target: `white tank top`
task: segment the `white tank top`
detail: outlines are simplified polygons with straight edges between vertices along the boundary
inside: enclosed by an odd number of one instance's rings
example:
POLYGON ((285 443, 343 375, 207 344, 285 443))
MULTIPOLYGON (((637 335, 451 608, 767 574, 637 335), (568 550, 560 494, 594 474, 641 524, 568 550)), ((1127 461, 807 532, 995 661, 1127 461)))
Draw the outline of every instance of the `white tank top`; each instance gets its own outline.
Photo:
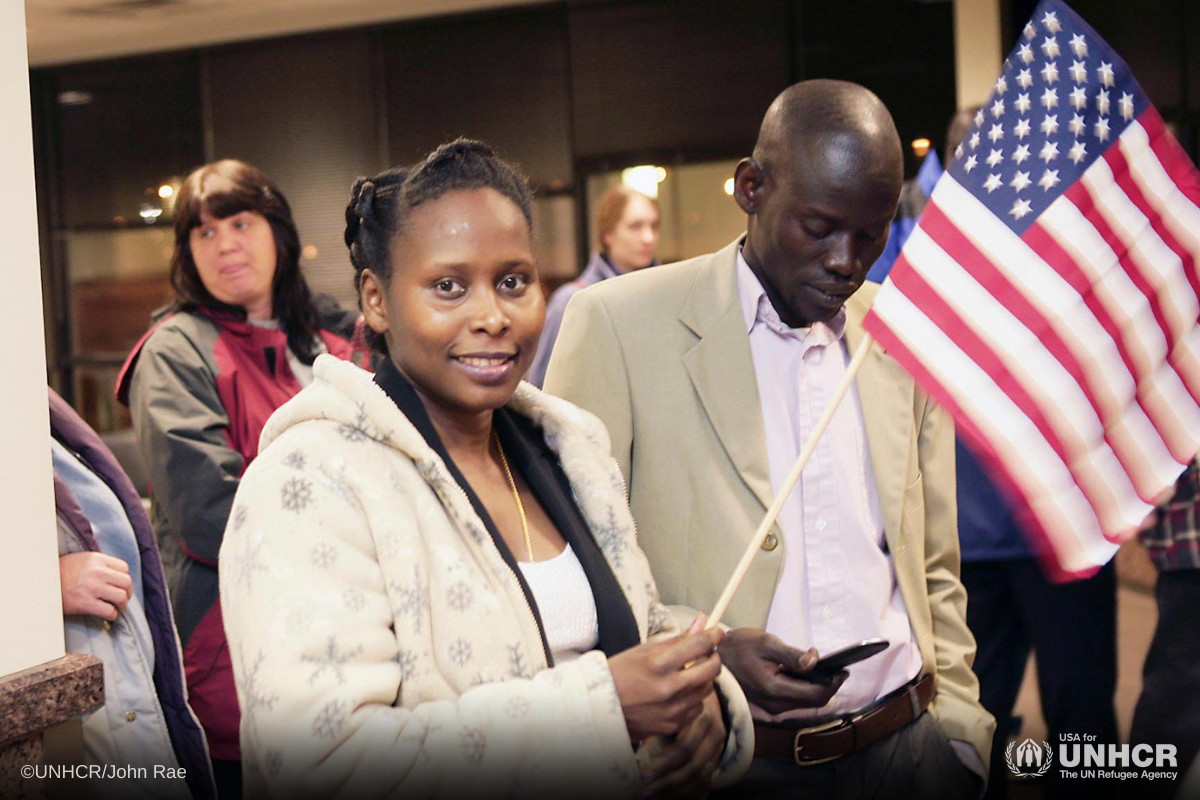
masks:
POLYGON ((593 592, 583 568, 568 543, 563 551, 552 559, 532 563, 518 562, 522 572, 537 604, 552 657, 556 663, 569 662, 598 645, 598 620, 593 592))

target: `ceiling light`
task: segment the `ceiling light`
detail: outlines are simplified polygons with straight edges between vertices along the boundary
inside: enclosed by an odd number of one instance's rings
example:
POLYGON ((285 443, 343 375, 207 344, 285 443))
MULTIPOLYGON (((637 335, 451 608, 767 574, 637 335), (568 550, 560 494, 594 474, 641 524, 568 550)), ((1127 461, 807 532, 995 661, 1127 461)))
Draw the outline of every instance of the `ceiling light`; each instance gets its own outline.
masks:
POLYGON ((58 93, 57 101, 60 105, 67 106, 73 106, 84 105, 92 103, 94 99, 94 95, 88 91, 66 90, 58 93))
POLYGON ((658 185, 665 177, 666 172, 663 168, 652 165, 642 165, 623 170, 621 176, 622 184, 652 198, 658 198, 658 185), (663 177, 659 177, 660 170, 663 177))
POLYGON ((735 183, 733 177, 727 179, 724 183, 724 190, 725 194, 729 196, 733 196, 734 192, 735 183))

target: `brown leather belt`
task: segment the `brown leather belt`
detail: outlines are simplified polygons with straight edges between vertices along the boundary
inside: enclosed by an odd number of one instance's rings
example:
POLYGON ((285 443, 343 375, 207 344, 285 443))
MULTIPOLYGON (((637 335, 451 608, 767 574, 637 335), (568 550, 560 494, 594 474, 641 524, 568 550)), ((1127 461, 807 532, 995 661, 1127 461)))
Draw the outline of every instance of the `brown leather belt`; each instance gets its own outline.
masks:
POLYGON ((806 766, 828 762, 869 746, 912 722, 928 707, 934 695, 934 677, 930 675, 865 711, 831 720, 819 725, 801 728, 755 723, 755 755, 792 760, 799 765, 806 766))

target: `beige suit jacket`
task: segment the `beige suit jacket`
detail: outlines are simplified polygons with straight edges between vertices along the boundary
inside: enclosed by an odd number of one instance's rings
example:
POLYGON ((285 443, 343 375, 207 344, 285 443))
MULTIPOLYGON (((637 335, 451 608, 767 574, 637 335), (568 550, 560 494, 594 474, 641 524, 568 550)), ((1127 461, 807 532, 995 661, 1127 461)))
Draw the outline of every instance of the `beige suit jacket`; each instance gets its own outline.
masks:
MULTIPOLYGON (((631 507, 664 602, 709 611, 713 606, 772 500, 765 435, 752 357, 737 289, 737 241, 716 253, 615 278, 579 292, 569 304, 547 373, 545 388, 597 414, 607 424, 618 463, 627 480, 631 507)), ((898 364, 874 346, 856 379, 888 546, 923 661, 923 673, 937 675, 932 713, 948 738, 971 742, 987 765, 994 722, 978 702, 978 683, 970 667, 976 646, 965 621, 966 594, 959 578, 953 423, 898 364)), ((733 627, 764 628, 781 569, 784 543, 777 529, 757 555, 724 620, 733 627)), ((852 353, 863 337, 862 321, 878 287, 868 284, 847 301, 846 344, 852 353)))

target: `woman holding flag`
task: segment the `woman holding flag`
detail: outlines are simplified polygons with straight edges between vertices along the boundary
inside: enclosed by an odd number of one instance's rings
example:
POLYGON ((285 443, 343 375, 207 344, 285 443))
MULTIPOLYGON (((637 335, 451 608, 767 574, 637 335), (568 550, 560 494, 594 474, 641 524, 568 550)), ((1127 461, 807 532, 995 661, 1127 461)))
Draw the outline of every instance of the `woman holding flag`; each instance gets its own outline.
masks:
POLYGON ((523 177, 480 142, 458 140, 434 150, 422 163, 357 181, 347 212, 346 234, 371 346, 384 357, 376 377, 335 359, 317 359, 314 384, 273 416, 264 433, 262 453, 243 478, 221 555, 223 609, 243 710, 242 743, 248 778, 258 791, 306 796, 478 796, 689 797, 705 795, 711 782, 736 779, 749 760, 749 716, 743 694, 715 653, 722 632, 701 630, 702 617, 684 634, 662 603, 640 548, 605 432, 594 417, 521 381, 534 356, 545 312, 531 249, 530 196, 523 177), (666 741, 635 761, 635 746, 658 735, 666 741))

